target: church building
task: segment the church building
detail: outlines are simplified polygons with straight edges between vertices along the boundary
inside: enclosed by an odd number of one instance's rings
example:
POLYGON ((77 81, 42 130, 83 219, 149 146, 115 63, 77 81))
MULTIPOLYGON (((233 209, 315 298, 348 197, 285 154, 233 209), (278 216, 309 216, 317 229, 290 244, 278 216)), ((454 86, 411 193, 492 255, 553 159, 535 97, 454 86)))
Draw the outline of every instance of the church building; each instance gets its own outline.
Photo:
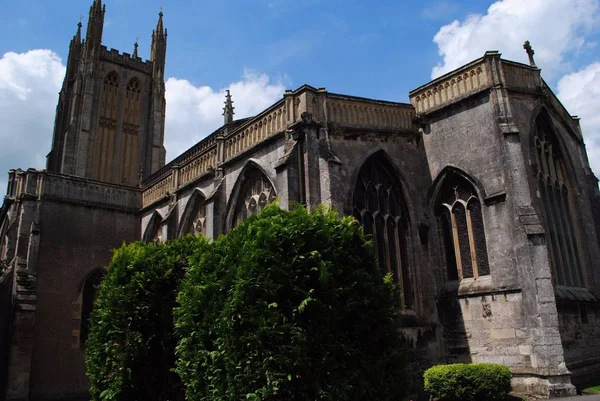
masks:
POLYGON ((115 248, 135 240, 166 241, 189 233, 215 239, 277 198, 282 209, 298 203, 313 211, 321 203, 357 220, 372 238, 381 271, 390 272, 401 288, 401 331, 397 340, 406 342, 420 369, 441 363, 488 362, 504 364, 513 372, 513 390, 545 397, 570 395, 600 376, 600 196, 597 179, 591 171, 578 118, 570 115, 543 79, 527 41, 528 65, 506 60, 495 50, 408 93, 410 104, 331 93, 324 88, 305 85, 285 92, 280 100, 253 117, 235 120, 233 94, 226 92, 222 126, 165 165, 164 133, 166 107, 164 73, 168 38, 161 11, 153 34, 150 61, 138 58, 136 42, 132 55, 105 47, 101 42, 106 9, 101 0, 93 0, 84 39, 81 22, 71 42, 65 78, 59 95, 52 144, 45 169, 10 170, 7 192, 0 210, 0 393, 8 400, 89 400, 83 348, 89 329, 88 321, 95 296, 115 248))

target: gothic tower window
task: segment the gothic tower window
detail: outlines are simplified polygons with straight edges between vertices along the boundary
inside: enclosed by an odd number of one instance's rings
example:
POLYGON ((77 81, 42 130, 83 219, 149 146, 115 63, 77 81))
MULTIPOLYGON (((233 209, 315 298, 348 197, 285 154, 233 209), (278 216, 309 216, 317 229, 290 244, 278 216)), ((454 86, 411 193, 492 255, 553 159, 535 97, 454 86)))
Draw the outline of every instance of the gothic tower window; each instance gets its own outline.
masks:
POLYGON ((119 109, 119 88, 120 84, 118 75, 113 71, 106 75, 103 83, 100 104, 98 131, 96 135, 96 150, 94 155, 95 159, 93 171, 95 175, 93 178, 106 181, 111 181, 113 169, 112 164, 113 157, 114 152, 119 109))
POLYGON ((83 286, 82 295, 80 329, 80 344, 84 344, 88 337, 90 328, 90 318, 93 308, 93 304, 97 297, 101 283, 106 273, 105 269, 95 269, 86 279, 83 286))
POLYGON ((533 137, 537 167, 537 179, 539 191, 543 206, 550 257, 554 278, 554 282, 558 285, 581 287, 585 286, 574 225, 569 187, 569 177, 552 124, 550 117, 545 112, 536 119, 533 137))
POLYGON ((244 172, 243 180, 235 207, 232 221, 234 227, 238 225, 248 217, 256 215, 261 212, 264 207, 275 200, 276 197, 274 188, 267 177, 257 167, 251 167, 244 172))
POLYGON ((137 78, 133 78, 127 83, 125 97, 124 115, 121 139, 121 159, 120 157, 121 167, 122 183, 130 185, 135 184, 138 180, 137 174, 139 170, 140 124, 140 101, 141 87, 140 82, 137 78))
POLYGON ((403 194, 402 187, 394 172, 393 168, 385 157, 373 156, 367 160, 361 168, 358 176, 353 195, 353 215, 363 226, 366 234, 371 235, 380 269, 384 274, 391 273, 394 281, 401 286, 402 302, 405 308, 411 308, 413 303, 413 296, 409 271, 408 244, 409 222, 407 209, 403 194))
POLYGON ((188 219, 187 224, 183 232, 184 234, 201 235, 206 236, 206 204, 203 197, 196 195, 195 199, 190 201, 195 203, 193 205, 192 211, 188 219))
POLYGON ((456 173, 450 171, 444 179, 436 203, 436 213, 439 231, 442 237, 444 254, 448 280, 460 280, 468 278, 475 278, 490 274, 482 212, 481 203, 473 186, 468 180, 456 173))

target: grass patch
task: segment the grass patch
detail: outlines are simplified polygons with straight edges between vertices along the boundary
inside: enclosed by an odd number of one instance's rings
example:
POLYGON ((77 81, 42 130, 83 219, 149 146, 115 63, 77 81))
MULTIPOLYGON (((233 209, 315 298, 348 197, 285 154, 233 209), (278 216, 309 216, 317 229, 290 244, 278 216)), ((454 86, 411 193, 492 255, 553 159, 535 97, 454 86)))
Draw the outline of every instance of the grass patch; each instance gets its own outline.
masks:
POLYGON ((589 387, 583 390, 584 393, 599 394, 600 394, 600 385, 596 385, 596 386, 589 387))

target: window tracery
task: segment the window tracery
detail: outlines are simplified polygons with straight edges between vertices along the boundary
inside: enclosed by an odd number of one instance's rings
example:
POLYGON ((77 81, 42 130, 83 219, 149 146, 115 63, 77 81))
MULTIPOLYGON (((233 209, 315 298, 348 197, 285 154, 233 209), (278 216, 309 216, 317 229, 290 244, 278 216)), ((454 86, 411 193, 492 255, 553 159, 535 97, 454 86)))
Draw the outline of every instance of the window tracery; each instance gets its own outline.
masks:
POLYGON ((100 180, 111 180, 113 171, 112 162, 114 154, 115 139, 118 119, 119 97, 119 91, 120 83, 119 78, 116 72, 112 71, 105 76, 103 83, 103 88, 100 100, 99 123, 99 129, 95 144, 93 177, 100 180))
POLYGON ((244 173, 243 182, 239 192, 232 221, 234 227, 238 225, 248 217, 256 215, 262 211, 264 207, 274 201, 276 197, 275 190, 267 177, 257 167, 252 167, 244 173))
POLYGON ((361 168, 356 183, 353 196, 353 215, 363 226, 365 233, 372 236, 374 246, 379 266, 384 274, 391 273, 395 282, 400 285, 403 307, 411 309, 413 302, 413 293, 409 270, 408 245, 409 222, 407 209, 403 194, 401 185, 388 161, 382 157, 375 156, 367 160, 361 168))
POLYGON ((139 79, 134 77, 126 84, 122 132, 126 135, 121 135, 121 158, 122 182, 125 184, 133 184, 138 181, 139 161, 139 150, 140 140, 139 136, 141 115, 140 117, 141 104, 140 100, 141 86, 139 79))
POLYGON ((469 181, 454 172, 450 172, 445 178, 439 193, 436 205, 436 214, 438 221, 438 228, 442 239, 448 280, 461 280, 467 278, 476 278, 490 274, 490 272, 481 204, 474 188, 469 181))
POLYGON ((197 235, 201 235, 206 236, 206 205, 204 199, 198 197, 195 202, 195 204, 190 217, 188 221, 186 229, 184 232, 187 234, 197 235))
POLYGON ((542 201, 552 268, 555 283, 559 285, 578 287, 585 286, 570 201, 569 188, 569 177, 549 115, 545 113, 537 117, 533 137, 537 167, 537 177, 539 192, 542 201))

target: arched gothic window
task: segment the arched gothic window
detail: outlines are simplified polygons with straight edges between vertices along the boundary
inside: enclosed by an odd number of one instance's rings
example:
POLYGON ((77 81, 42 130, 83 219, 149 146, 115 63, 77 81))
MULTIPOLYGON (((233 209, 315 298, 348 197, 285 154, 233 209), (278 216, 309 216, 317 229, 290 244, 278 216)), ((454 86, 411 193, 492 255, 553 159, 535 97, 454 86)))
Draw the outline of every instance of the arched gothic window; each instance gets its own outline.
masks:
POLYGON ((187 222, 187 225, 184 230, 184 234, 201 235, 206 236, 206 205, 204 200, 201 196, 197 196, 195 200, 191 200, 194 204, 191 214, 187 222))
POLYGON ((363 225, 365 233, 372 236, 377 258, 382 273, 391 273, 395 282, 399 284, 401 288, 403 306, 411 309, 413 296, 409 271, 408 245, 407 240, 409 229, 408 225, 409 221, 407 209, 400 182, 395 176, 393 168, 385 158, 375 156, 368 159, 360 169, 353 196, 353 216, 363 225))
POLYGON ((545 112, 537 117, 533 136, 536 157, 538 186, 544 209, 544 217, 549 245, 551 261, 555 283, 559 285, 578 287, 585 287, 570 202, 568 174, 549 115, 545 112))
POLYGON ((274 201, 276 197, 275 191, 268 178, 256 167, 251 167, 243 173, 244 175, 243 180, 235 207, 232 223, 233 228, 249 217, 256 215, 261 212, 264 207, 274 201))
POLYGON ((81 310, 80 331, 80 344, 84 344, 88 337, 90 328, 90 321, 89 321, 93 308, 93 304, 97 297, 101 283, 106 273, 105 269, 97 269, 90 274, 86 279, 84 283, 81 296, 82 296, 81 310))
POLYGON ((105 181, 111 181, 113 171, 112 162, 114 154, 115 140, 119 109, 119 88, 120 84, 118 75, 113 70, 104 78, 102 94, 100 99, 99 126, 97 137, 95 141, 94 164, 93 172, 96 174, 93 178, 105 181))
POLYGON ((140 81, 134 77, 127 84, 125 94, 125 101, 121 140, 121 155, 120 159, 121 167, 122 183, 130 185, 137 183, 139 179, 138 175, 139 171, 139 157, 140 139, 139 135, 140 127, 140 95, 141 91, 140 86, 140 81))
POLYGON ((448 280, 461 280, 467 278, 476 278, 490 274, 482 212, 481 203, 474 188, 468 180, 453 172, 449 172, 445 177, 436 202, 436 213, 439 230, 442 236, 448 280))

